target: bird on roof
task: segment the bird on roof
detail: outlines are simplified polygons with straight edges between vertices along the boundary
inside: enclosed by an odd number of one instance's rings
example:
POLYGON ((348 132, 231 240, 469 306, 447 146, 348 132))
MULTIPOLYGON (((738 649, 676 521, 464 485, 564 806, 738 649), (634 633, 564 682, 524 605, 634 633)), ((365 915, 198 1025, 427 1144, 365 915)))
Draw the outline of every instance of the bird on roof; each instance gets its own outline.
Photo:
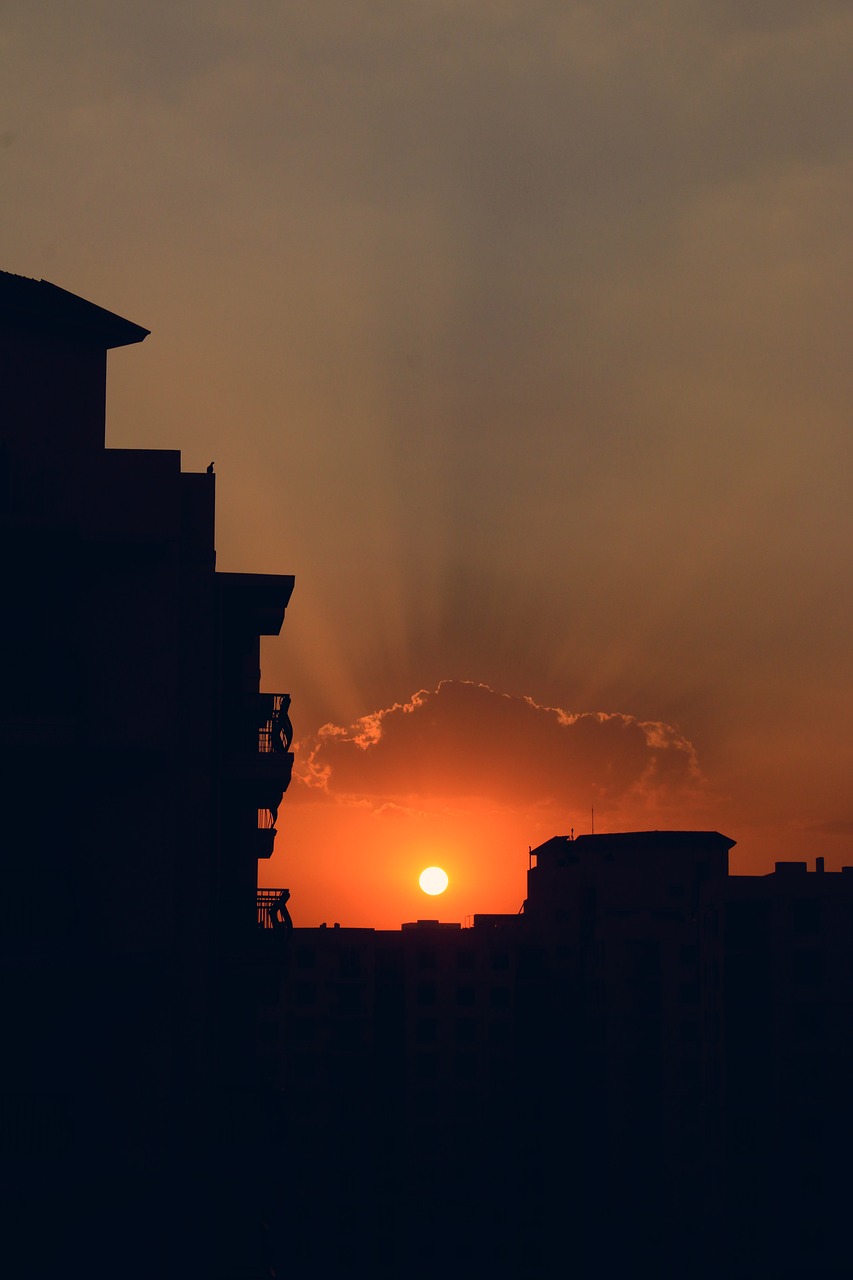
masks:
POLYGON ((206 470, 206 474, 213 474, 214 470, 214 462, 212 461, 208 466, 206 470))

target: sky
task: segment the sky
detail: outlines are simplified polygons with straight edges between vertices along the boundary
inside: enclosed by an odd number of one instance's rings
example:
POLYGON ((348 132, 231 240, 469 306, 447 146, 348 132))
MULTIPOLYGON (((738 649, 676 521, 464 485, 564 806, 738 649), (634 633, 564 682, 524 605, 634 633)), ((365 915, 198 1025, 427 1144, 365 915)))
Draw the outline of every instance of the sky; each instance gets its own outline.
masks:
POLYGON ((290 886, 294 923, 396 926, 403 920, 520 909, 529 848, 556 834, 666 827, 716 829, 736 840, 732 870, 759 874, 780 858, 853 864, 851 388, 850 384, 853 10, 846 0, 553 0, 336 0, 5 2, 0 11, 0 268, 57 283, 152 330, 144 344, 110 354, 108 444, 181 450, 186 471, 216 465, 218 568, 297 576, 282 637, 263 642, 263 687, 292 693, 297 776, 281 808, 275 856, 260 869, 262 884, 290 886), (440 900, 421 894, 416 874, 431 862, 446 867, 451 885, 440 900))

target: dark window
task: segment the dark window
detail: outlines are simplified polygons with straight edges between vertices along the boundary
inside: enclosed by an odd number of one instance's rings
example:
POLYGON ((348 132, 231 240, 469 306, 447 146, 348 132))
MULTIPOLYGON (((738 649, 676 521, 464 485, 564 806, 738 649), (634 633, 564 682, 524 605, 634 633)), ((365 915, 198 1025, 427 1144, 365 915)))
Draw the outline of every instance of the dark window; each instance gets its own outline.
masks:
POLYGON ((417 953, 417 966, 421 969, 435 969, 436 965, 436 954, 434 950, 422 950, 417 953))
POLYGON ((268 1007, 277 1005, 279 1000, 279 992, 280 986, 278 973, 269 973, 261 976, 258 981, 257 990, 259 1001, 262 1005, 268 1007))
POLYGON ((361 958, 357 950, 350 948, 346 948, 340 952, 339 959, 339 970, 341 977, 356 978, 361 976, 361 958))
POLYGON ((824 977, 823 955, 817 951, 803 951, 795 953, 793 962, 794 978, 798 983, 813 986, 820 985, 824 977))
POLYGON ((627 943, 629 961, 635 977, 650 979, 655 978, 660 974, 660 952, 658 943, 653 940, 632 940, 627 943))
POLYGON ((335 1024, 333 1029, 334 1041, 334 1048, 342 1050, 352 1050, 359 1046, 361 1037, 361 1027, 359 1022, 347 1020, 335 1024))
POLYGON ((316 999, 316 985, 312 982, 301 981, 296 983, 295 990, 295 1003, 300 1006, 304 1006, 314 1003, 316 999))
POLYGON ((434 1043, 437 1038, 437 1026, 436 1019, 432 1018, 418 1018, 416 1025, 416 1038, 419 1043, 434 1043))
POLYGON ((316 962, 315 952, 313 947, 302 946, 298 948, 296 958, 298 966, 305 968, 314 966, 316 962))
POLYGON ((509 955, 507 951, 502 950, 492 953, 491 963, 493 970, 507 970, 509 967, 509 955))
POLYGON ((806 1040, 820 1039, 823 1032, 823 1025, 822 1010, 814 1005, 801 1005, 795 1010, 794 1019, 794 1030, 796 1035, 806 1040))
POLYGON ((800 933, 814 933, 819 931, 820 926, 821 904, 816 898, 803 898, 794 900, 791 906, 791 917, 794 931, 800 933))
POLYGON ((474 1018, 458 1018, 455 1023, 454 1036, 457 1042, 462 1043, 472 1043, 476 1038, 476 1024, 474 1018))
POLYGON ((510 1035, 510 1031, 509 1024, 505 1021, 496 1021, 489 1024, 488 1033, 489 1042, 492 1046, 499 1047, 504 1047, 509 1043, 510 1035))
POLYGON ((699 1030, 698 1023, 693 1019, 688 1019, 684 1018, 681 1022, 680 1028, 681 1032, 681 1039, 684 1044, 693 1045, 698 1044, 699 1040, 699 1030))
POLYGON ((686 1060, 682 1062, 680 1069, 680 1075, 683 1082, 689 1086, 698 1086, 700 1076, 698 1060, 686 1060))
POLYGON ((293 1077, 301 1082, 308 1082, 313 1080, 316 1075, 317 1065, 313 1052, 307 1053, 309 1054, 297 1056, 292 1065, 293 1077))
POLYGON ((354 985, 347 985, 339 988, 336 994, 335 1012, 341 1014, 354 1014, 362 1011, 363 1005, 361 987, 354 985))
POLYGON ((694 944, 686 944, 681 946, 680 951, 680 960, 682 965, 687 966, 691 966, 696 964, 698 960, 698 947, 694 944))
POLYGON ((382 980, 388 981, 400 976, 402 966, 401 961, 401 954, 396 950, 391 951, 382 952, 377 959, 377 971, 382 980))
POLYGON ((457 955, 457 965, 460 969, 471 970, 475 968, 475 955, 473 951, 466 950, 460 951, 457 955))
POLYGON ((429 984, 420 984, 417 989, 417 1004, 422 1007, 436 1004, 436 988, 434 984, 429 984))
POLYGON ((766 945, 766 936, 770 922, 770 902, 766 900, 729 902, 726 912, 726 941, 728 945, 740 948, 749 949, 766 945))
POLYGON ((457 987, 456 996, 456 1001, 457 1005, 466 1006, 471 1006, 475 1004, 476 998, 476 994, 474 986, 470 985, 461 985, 457 987))
POLYGON ((519 954, 518 967, 519 977, 523 979, 532 979, 542 976, 545 971, 545 957, 541 952, 528 948, 523 948, 519 954))
POLYGON ((506 987, 492 987, 490 993, 490 1003, 493 1008, 501 1009, 505 1009, 509 1007, 509 989, 506 987))

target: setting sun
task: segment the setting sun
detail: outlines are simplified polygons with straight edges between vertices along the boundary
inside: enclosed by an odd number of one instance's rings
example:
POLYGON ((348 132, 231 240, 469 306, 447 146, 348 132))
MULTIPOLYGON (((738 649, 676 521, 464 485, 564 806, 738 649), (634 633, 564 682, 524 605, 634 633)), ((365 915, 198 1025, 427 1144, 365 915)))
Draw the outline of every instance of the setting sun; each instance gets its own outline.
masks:
POLYGON ((432 896, 438 895, 444 892, 448 885, 448 877, 445 871, 439 867, 431 866, 422 871, 419 878, 419 885, 424 892, 432 896))

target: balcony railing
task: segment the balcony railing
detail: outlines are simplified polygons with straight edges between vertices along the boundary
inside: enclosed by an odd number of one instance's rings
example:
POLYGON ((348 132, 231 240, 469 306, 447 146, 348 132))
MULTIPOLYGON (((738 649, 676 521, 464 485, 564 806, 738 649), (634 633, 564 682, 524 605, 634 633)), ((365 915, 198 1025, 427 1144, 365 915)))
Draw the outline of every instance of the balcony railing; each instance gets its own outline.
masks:
POLYGON ((257 928, 267 930, 275 928, 288 927, 281 913, 286 911, 286 903, 290 893, 280 888, 257 888, 257 928))
POLYGON ((276 752, 284 754, 288 752, 294 735, 289 714, 291 699, 290 694, 273 694, 268 696, 271 700, 271 709, 265 721, 260 725, 258 733, 258 752, 264 754, 276 752))

